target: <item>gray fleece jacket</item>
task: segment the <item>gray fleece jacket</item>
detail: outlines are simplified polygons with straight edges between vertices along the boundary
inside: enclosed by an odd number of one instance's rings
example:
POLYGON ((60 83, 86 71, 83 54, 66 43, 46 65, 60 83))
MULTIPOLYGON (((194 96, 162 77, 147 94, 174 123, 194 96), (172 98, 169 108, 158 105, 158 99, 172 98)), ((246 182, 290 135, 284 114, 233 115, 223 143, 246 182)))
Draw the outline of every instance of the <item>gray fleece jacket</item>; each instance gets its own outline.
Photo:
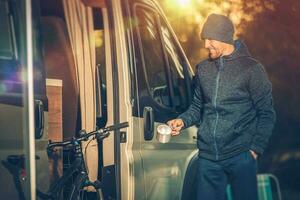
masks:
POLYGON ((186 128, 195 124, 199 124, 197 143, 201 157, 213 160, 220 160, 228 158, 250 149, 261 155, 267 145, 270 136, 271 136, 275 121, 275 113, 272 100, 272 87, 267 75, 262 65, 257 61, 251 57, 245 44, 238 40, 235 43, 235 50, 231 55, 221 57, 216 60, 206 60, 198 64, 196 76, 197 80, 193 101, 188 110, 178 117, 183 120, 186 128))

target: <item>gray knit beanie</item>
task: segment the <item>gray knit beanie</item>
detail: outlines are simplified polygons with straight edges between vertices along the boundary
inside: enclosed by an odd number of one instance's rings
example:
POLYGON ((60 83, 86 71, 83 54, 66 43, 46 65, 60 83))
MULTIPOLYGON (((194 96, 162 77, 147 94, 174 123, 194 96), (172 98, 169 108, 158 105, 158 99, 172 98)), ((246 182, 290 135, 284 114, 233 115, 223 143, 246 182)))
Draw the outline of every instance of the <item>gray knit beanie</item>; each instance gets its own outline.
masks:
POLYGON ((201 38, 204 39, 211 39, 219 41, 230 44, 232 44, 235 42, 233 41, 234 27, 232 21, 227 17, 223 15, 216 14, 213 14, 209 15, 206 21, 203 26, 201 34, 201 38))

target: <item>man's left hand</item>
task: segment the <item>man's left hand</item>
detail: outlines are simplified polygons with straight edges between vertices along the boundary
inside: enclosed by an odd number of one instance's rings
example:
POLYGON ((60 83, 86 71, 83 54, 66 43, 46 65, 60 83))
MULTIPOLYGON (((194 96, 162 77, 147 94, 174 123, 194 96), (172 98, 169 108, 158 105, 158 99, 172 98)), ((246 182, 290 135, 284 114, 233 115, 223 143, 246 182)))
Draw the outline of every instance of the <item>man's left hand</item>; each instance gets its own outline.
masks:
POLYGON ((254 159, 256 160, 258 156, 257 153, 252 150, 249 150, 254 159))

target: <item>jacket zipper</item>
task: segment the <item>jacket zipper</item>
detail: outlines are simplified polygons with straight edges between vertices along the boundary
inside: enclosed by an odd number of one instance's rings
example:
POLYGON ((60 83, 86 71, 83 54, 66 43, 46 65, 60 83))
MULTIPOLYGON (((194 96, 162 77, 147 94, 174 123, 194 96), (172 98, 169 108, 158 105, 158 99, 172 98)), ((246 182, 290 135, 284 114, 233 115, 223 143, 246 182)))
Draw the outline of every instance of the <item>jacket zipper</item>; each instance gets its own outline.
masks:
POLYGON ((218 71, 216 79, 216 84, 214 100, 214 106, 216 114, 216 118, 215 123, 213 135, 214 137, 214 145, 216 153, 216 160, 220 159, 219 158, 219 154, 217 145, 216 136, 216 131, 219 118, 219 114, 217 110, 217 102, 216 104, 217 99, 219 86, 220 72, 220 68, 223 68, 223 61, 222 56, 219 61, 220 61, 220 65, 216 67, 219 69, 217 69, 218 71))

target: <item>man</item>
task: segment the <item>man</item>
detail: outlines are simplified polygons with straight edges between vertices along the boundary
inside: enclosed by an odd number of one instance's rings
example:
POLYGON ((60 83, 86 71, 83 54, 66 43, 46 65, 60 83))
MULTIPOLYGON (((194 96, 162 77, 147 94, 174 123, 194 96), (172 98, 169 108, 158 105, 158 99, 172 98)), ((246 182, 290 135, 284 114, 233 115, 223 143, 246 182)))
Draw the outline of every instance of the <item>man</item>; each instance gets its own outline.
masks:
POLYGON ((256 175, 257 171, 257 157, 261 155, 266 147, 275 122, 275 113, 273 107, 271 90, 271 84, 262 65, 251 57, 244 43, 238 40, 233 42, 234 27, 230 19, 222 15, 212 14, 207 19, 202 29, 201 36, 205 43, 205 47, 209 52, 209 58, 197 65, 197 72, 196 76, 197 80, 193 101, 188 110, 182 114, 176 119, 169 121, 168 124, 172 129, 172 136, 178 135, 180 130, 199 123, 197 145, 199 149, 198 164, 198 177, 197 198, 200 200, 219 200, 226 199, 226 187, 229 182, 232 190, 234 200, 258 200, 256 175))

